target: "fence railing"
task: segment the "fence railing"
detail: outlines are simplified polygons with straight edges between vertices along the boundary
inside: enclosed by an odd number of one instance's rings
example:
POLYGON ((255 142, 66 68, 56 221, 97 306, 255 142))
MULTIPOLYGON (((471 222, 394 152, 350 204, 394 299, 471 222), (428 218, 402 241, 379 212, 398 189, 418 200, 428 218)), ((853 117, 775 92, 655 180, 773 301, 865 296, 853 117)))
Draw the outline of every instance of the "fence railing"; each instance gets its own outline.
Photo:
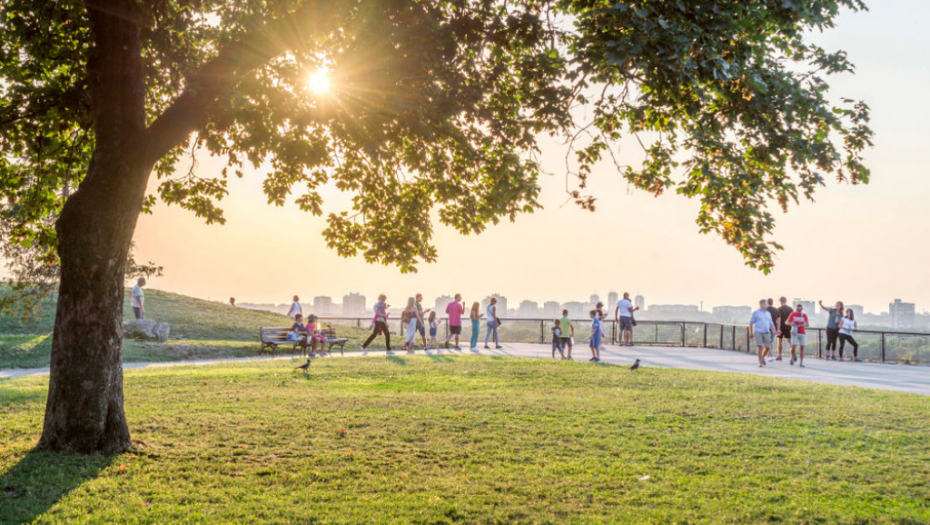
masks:
MULTIPOLYGON (((751 353, 756 351, 754 342, 750 340, 748 326, 716 323, 648 320, 638 322, 633 331, 633 343, 637 345, 712 348, 751 353)), ((930 333, 860 330, 852 334, 859 344, 858 357, 866 361, 886 363, 930 364, 930 333)), ((537 318, 501 318, 501 325, 498 329, 500 342, 523 343, 551 343, 552 320, 537 318)), ((827 345, 826 328, 808 327, 806 352, 808 356, 824 357, 827 345)), ((353 326, 365 329, 371 329, 372 317, 333 317, 319 316, 320 321, 334 325, 353 326)), ((576 342, 580 346, 586 346, 590 333, 590 319, 572 319, 576 342)), ((619 326, 611 319, 605 322, 608 342, 612 344, 619 340, 619 326)), ((403 336, 405 328, 398 318, 387 320, 392 334, 403 336)), ((466 343, 471 339, 472 324, 468 319, 464 319, 460 340, 466 343)), ((446 319, 441 319, 438 339, 443 343, 448 335, 448 324, 446 319)), ((483 346, 487 329, 486 323, 483 319, 479 326, 479 346, 483 346)), ((847 344, 844 355, 853 356, 852 346, 847 344)), ((791 347, 787 339, 783 344, 786 351, 791 347)))

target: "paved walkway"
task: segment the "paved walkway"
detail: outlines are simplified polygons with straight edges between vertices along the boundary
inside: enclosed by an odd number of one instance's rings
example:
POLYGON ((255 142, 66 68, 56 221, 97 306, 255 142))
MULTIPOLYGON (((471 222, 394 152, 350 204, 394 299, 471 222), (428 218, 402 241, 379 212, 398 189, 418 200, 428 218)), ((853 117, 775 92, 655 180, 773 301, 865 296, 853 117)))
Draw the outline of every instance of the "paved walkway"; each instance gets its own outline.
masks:
MULTIPOLYGON (((755 355, 737 352, 712 349, 644 346, 626 347, 609 346, 602 354, 602 362, 620 365, 628 365, 638 358, 644 367, 662 367, 748 374, 829 384, 913 393, 930 397, 930 367, 868 363, 829 361, 814 358, 806 359, 804 368, 789 365, 787 361, 774 362, 763 369, 759 368, 755 355)), ((551 358, 550 347, 545 344, 504 344, 502 350, 480 350, 476 352, 447 350, 440 350, 439 355, 504 355, 529 358, 551 358)), ((162 363, 124 363, 124 369, 211 364, 276 359, 295 359, 293 356, 197 360, 162 363)), ((48 367, 33 369, 0 369, 0 378, 12 378, 48 374, 48 367)), ((572 354, 576 361, 585 361, 591 356, 588 348, 579 346, 572 354)), ((370 351, 367 357, 382 357, 384 351, 370 351)), ((345 357, 363 357, 359 352, 348 352, 345 357)), ((415 354, 424 355, 421 349, 415 354)), ((396 355, 406 355, 403 351, 396 355)))

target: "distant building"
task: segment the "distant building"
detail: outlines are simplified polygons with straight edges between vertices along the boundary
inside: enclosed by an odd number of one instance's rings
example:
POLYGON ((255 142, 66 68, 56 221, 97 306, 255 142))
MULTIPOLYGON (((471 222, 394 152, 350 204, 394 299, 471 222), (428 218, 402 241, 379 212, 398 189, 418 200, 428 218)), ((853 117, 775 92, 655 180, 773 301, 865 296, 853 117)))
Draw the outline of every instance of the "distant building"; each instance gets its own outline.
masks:
POLYGON ((795 309, 798 304, 802 304, 804 313, 808 314, 809 317, 812 317, 819 312, 817 312, 817 304, 813 301, 807 301, 797 298, 796 298, 791 302, 790 306, 795 309))
POLYGON ((894 302, 889 304, 889 308, 890 324, 893 329, 913 329, 915 324, 915 303, 904 303, 899 299, 895 299, 894 302))
POLYGON ((317 315, 329 315, 333 313, 333 307, 332 298, 325 296, 318 296, 313 298, 313 312, 317 315))
POLYGON ((343 315, 350 316, 360 316, 364 314, 366 310, 366 296, 356 293, 351 293, 343 297, 343 315))
POLYGON ((608 295, 608 305, 609 309, 614 309, 619 301, 619 293, 612 291, 608 295))
POLYGON ((531 318, 535 318, 539 317, 540 311, 538 303, 533 301, 525 300, 520 303, 517 313, 518 317, 531 318))
MULTIPOLYGON (((849 309, 852 309, 855 317, 858 320, 863 318, 865 313, 863 305, 849 305, 845 306, 849 309)), ((845 311, 844 314, 845 316, 845 311)))
POLYGON ((498 317, 505 316, 508 310, 507 305, 507 298, 501 295, 497 294, 493 294, 482 301, 482 310, 486 309, 489 303, 491 298, 497 299, 497 305, 498 317))
POLYGON ((645 299, 643 295, 637 295, 634 299, 634 306, 640 309, 645 309, 645 299))
POLYGON ((554 319, 561 316, 561 307, 559 303, 554 301, 546 301, 543 306, 543 317, 548 318, 554 319))
MULTIPOLYGON (((437 297, 435 301, 434 311, 435 311, 438 317, 443 318, 446 316, 446 310, 448 305, 454 301, 453 297, 445 295, 437 297)), ((466 311, 471 307, 466 305, 466 311)))
POLYGON ((648 308, 650 312, 673 313, 700 312, 698 305, 652 305, 648 308))
POLYGON ((599 301, 600 303, 600 296, 596 294, 592 294, 590 297, 590 304, 593 309, 599 301))
POLYGON ((718 306, 713 308, 713 316, 720 322, 740 324, 748 324, 752 312, 752 308, 748 306, 718 306))
POLYGON ((562 309, 568 310, 568 316, 573 319, 582 319, 587 317, 585 310, 585 304, 580 302, 567 302, 562 305, 562 309))

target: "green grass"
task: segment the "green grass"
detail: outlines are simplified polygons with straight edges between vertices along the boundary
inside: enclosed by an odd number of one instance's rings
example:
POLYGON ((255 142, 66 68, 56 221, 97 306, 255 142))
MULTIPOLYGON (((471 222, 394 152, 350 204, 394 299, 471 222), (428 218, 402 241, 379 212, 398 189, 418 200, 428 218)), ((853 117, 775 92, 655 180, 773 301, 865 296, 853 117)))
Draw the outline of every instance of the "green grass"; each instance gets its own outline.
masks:
MULTIPOLYGON (((146 313, 148 318, 169 323, 171 327, 171 339, 164 343, 124 340, 123 361, 128 362, 152 361, 159 362, 206 358, 241 357, 252 355, 259 349, 258 335, 260 327, 274 327, 289 326, 293 323, 285 316, 274 313, 244 309, 156 290, 146 290, 146 313)), ((50 365, 51 338, 54 316, 46 312, 38 322, 23 325, 19 320, 0 316, 0 368, 36 368, 50 365)), ((369 333, 363 328, 336 325, 337 335, 348 338, 347 349, 357 350, 369 333)), ((131 319, 133 314, 126 301, 124 318, 131 319)), ((376 344, 371 348, 385 348, 376 344)))
POLYGON ((315 360, 307 376, 292 369, 297 359, 128 371, 125 376, 126 410, 137 449, 114 458, 61 456, 31 451, 40 432, 48 378, 37 377, 0 381, 0 521, 4 523, 655 523, 765 523, 914 524, 930 522, 930 401, 922 396, 783 381, 761 377, 652 368, 633 373, 613 366, 491 357, 411 357, 315 360))

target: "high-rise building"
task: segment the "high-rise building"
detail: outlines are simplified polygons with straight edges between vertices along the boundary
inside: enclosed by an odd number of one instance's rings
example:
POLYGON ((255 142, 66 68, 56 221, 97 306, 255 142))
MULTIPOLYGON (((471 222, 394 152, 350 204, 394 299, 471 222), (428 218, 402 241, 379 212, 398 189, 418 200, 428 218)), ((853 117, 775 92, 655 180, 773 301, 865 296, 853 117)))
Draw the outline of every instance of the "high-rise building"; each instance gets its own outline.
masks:
POLYGON ((913 329, 915 322, 915 303, 904 303, 899 299, 895 299, 894 302, 889 304, 889 311, 891 327, 895 329, 913 329))
POLYGON ((561 317, 561 307, 559 303, 554 301, 546 301, 543 306, 543 317, 549 319, 553 319, 561 317))
POLYGON ((747 323, 752 313, 752 308, 748 306, 718 306, 712 308, 713 315, 719 322, 739 324, 743 324, 747 323))
POLYGON ((584 303, 578 302, 567 302, 562 305, 562 309, 568 310, 568 316, 573 319, 582 319, 588 317, 587 312, 585 312, 585 307, 584 303))
POLYGON ((803 307, 803 312, 807 314, 809 317, 813 317, 817 312, 817 304, 813 301, 807 301, 797 298, 796 298, 791 302, 790 306, 795 309, 798 304, 801 304, 803 307))
POLYGON ((599 301, 600 303, 600 300, 599 295, 593 293, 590 297, 590 302, 591 308, 594 308, 599 301))
POLYGON ((696 305, 681 305, 675 304, 673 305, 650 305, 649 310, 651 312, 674 313, 699 312, 699 307, 696 305))
POLYGON ((608 302, 607 306, 609 310, 615 309, 619 300, 619 293, 612 291, 608 295, 608 302))
POLYGON ((343 315, 348 316, 360 316, 364 314, 366 310, 366 296, 356 293, 351 293, 343 297, 343 315))
POLYGON ((640 295, 636 295, 634 299, 634 306, 640 309, 645 309, 645 300, 644 296, 640 295))
MULTIPOLYGON (((864 307, 861 305, 847 305, 847 308, 853 310, 854 315, 857 320, 863 318, 864 314, 864 307)), ((845 316, 845 311, 844 314, 845 316)))
POLYGON ((332 305, 332 299, 327 296, 318 296, 313 298, 313 312, 317 315, 328 315, 332 314, 333 310, 332 305))
POLYGON ((525 300, 520 303, 518 313, 518 317, 529 318, 535 318, 539 317, 540 312, 538 303, 533 301, 525 300))
POLYGON ((486 310, 490 300, 493 296, 497 301, 497 312, 498 317, 502 317, 507 315, 508 308, 507 307, 507 298, 499 294, 496 293, 486 298, 482 302, 482 311, 486 310))
MULTIPOLYGON (((434 310, 438 317, 442 318, 446 315, 446 311, 447 307, 450 303, 454 301, 453 297, 445 295, 436 298, 434 310)), ((466 311, 469 309, 466 305, 466 311)))

